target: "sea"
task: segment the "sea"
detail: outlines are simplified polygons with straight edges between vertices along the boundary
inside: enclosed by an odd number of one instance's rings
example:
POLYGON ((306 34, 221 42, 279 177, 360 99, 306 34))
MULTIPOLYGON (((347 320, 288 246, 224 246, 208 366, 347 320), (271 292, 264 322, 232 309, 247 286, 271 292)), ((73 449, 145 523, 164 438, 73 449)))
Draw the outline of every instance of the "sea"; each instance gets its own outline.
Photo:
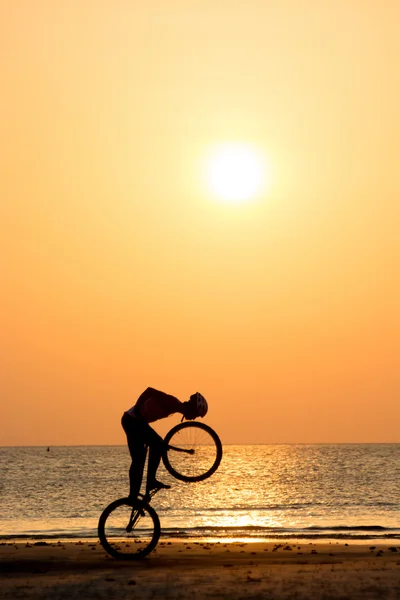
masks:
MULTIPOLYGON (((280 444, 276 445, 224 445, 223 457, 218 470, 208 479, 199 483, 184 483, 173 478, 161 464, 157 478, 173 487, 169 490, 161 490, 151 501, 160 518, 163 537, 168 539, 243 540, 261 541, 272 540, 350 540, 354 542, 400 540, 400 444, 280 444)), ((92 540, 97 538, 97 525, 100 514, 111 501, 127 495, 130 457, 126 446, 55 446, 50 448, 37 447, 0 447, 0 540, 92 540)))

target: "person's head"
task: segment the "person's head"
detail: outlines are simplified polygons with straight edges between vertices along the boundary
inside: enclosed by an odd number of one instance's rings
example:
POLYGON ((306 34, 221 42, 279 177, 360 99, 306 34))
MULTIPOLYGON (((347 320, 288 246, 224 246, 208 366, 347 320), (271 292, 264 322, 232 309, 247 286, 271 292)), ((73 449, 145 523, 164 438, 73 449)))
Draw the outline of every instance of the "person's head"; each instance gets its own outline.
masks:
POLYGON ((203 417, 207 414, 208 410, 208 404, 206 400, 203 395, 198 392, 190 396, 189 405, 193 408, 193 412, 197 415, 193 418, 199 417, 203 417))

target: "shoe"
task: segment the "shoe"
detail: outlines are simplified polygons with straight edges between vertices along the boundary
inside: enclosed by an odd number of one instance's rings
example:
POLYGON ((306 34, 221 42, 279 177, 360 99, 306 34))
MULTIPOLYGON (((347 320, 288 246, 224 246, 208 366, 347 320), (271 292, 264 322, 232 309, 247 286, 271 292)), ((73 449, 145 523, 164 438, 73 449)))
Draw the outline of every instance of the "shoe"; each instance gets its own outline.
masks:
POLYGON ((149 483, 147 487, 147 491, 149 492, 156 489, 157 491, 161 489, 169 489, 172 487, 157 480, 152 481, 154 482, 149 483))

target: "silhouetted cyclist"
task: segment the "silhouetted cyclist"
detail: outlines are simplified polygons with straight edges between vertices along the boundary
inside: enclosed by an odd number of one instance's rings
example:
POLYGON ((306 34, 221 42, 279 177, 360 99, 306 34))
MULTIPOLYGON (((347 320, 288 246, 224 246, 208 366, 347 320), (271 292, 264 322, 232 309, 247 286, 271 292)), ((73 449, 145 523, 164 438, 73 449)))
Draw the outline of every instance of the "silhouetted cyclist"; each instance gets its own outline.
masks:
POLYGON ((204 417, 208 410, 208 404, 204 397, 198 392, 190 396, 190 401, 182 402, 173 396, 149 387, 139 397, 135 405, 123 414, 121 424, 127 436, 127 441, 132 461, 129 471, 130 490, 129 499, 136 499, 140 491, 146 454, 146 445, 149 446, 149 461, 148 470, 147 493, 154 489, 170 488, 170 486, 156 480, 156 474, 164 448, 164 441, 159 435, 149 424, 169 416, 174 413, 181 413, 186 420, 193 420, 198 417, 204 417))

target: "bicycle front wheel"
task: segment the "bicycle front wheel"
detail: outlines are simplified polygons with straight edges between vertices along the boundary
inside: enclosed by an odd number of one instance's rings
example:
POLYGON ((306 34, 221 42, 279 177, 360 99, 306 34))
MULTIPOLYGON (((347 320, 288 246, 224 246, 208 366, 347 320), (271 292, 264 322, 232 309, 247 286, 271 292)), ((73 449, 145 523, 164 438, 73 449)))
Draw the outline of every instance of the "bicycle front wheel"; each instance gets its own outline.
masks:
POLYGON ((112 556, 118 559, 141 559, 150 553, 157 545, 160 535, 160 524, 158 516, 154 509, 145 502, 138 500, 134 504, 126 498, 122 498, 111 503, 103 512, 99 519, 98 530, 99 539, 104 549, 112 556))
POLYGON ((164 440, 167 444, 180 450, 191 451, 191 453, 179 451, 171 449, 163 455, 163 462, 168 472, 179 480, 187 482, 198 482, 206 479, 212 475, 217 469, 222 459, 222 444, 216 432, 210 427, 202 423, 189 421, 181 423, 174 427, 166 436, 164 440))

